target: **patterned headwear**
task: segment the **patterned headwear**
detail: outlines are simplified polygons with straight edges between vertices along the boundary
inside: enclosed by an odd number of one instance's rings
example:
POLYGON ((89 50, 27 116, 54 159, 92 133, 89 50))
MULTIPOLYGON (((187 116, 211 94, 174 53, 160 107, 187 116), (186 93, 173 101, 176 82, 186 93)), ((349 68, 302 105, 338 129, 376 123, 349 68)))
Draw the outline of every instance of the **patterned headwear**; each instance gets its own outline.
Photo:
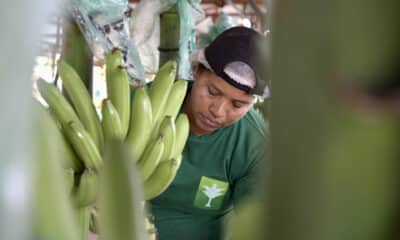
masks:
POLYGON ((261 68, 256 55, 259 54, 257 43, 262 40, 263 36, 250 28, 242 27, 233 27, 223 32, 208 46, 204 49, 201 49, 192 54, 192 63, 199 62, 220 77, 235 87, 248 93, 260 96, 264 98, 269 97, 269 90, 267 84, 266 79, 261 76, 265 69, 261 68))

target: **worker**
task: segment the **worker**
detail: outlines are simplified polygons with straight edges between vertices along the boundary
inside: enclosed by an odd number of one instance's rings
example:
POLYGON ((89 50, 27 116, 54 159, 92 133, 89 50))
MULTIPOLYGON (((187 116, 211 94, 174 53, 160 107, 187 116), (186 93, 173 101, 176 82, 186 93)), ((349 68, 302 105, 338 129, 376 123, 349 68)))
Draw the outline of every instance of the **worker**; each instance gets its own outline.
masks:
POLYGON ((245 197, 256 195, 260 190, 260 178, 263 172, 262 165, 266 155, 266 146, 269 139, 266 122, 261 115, 252 108, 257 96, 263 98, 268 97, 269 89, 264 75, 265 67, 257 61, 259 41, 265 38, 254 30, 244 27, 233 27, 224 31, 211 42, 208 46, 193 53, 191 59, 194 81, 190 82, 187 94, 183 104, 182 111, 188 115, 190 127, 190 133, 183 152, 181 165, 172 183, 161 195, 150 201, 150 209, 154 217, 154 223, 158 233, 158 240, 216 240, 225 239, 225 224, 234 207, 245 197))

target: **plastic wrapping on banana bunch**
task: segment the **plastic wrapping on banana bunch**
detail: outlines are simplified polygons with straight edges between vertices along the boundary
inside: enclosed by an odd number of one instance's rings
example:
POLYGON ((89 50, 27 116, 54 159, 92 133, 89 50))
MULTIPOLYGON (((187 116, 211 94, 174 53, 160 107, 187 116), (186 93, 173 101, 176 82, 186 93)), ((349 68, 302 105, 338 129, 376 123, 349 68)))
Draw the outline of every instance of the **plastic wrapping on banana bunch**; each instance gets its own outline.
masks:
POLYGON ((159 58, 157 48, 159 44, 160 27, 159 22, 159 17, 160 13, 166 10, 175 4, 176 0, 167 0, 163 1, 157 0, 148 0, 146 1, 140 1, 135 7, 132 11, 130 25, 130 33, 132 38, 138 49, 139 54, 141 58, 144 68, 147 73, 153 73, 157 72, 158 68, 158 64, 159 58))
POLYGON ((71 6, 71 13, 82 32, 94 56, 99 59, 103 59, 107 53, 116 48, 120 49, 124 56, 125 66, 130 78, 130 83, 134 86, 139 86, 145 83, 144 69, 136 46, 130 37, 129 26, 129 16, 131 12, 127 0, 93 0, 89 1, 79 0, 73 0, 71 6))
POLYGON ((178 74, 180 78, 191 79, 190 65, 189 61, 190 51, 194 49, 194 24, 196 20, 202 18, 204 15, 200 5, 200 0, 148 0, 144 1, 140 1, 132 11, 130 25, 130 33, 136 45, 145 70, 148 73, 155 73, 158 71, 159 61, 159 55, 158 48, 160 40, 159 38, 160 34, 160 15, 162 12, 167 10, 175 4, 177 4, 180 17, 180 45, 179 53, 180 65, 178 74))
POLYGON ((195 49, 195 32, 194 28, 196 20, 204 16, 204 14, 200 6, 200 1, 194 0, 195 1, 185 0, 178 0, 178 10, 180 18, 180 31, 179 54, 180 63, 179 68, 179 77, 183 79, 193 79, 191 70, 190 55, 195 49))
POLYGON ((232 18, 226 14, 222 12, 217 19, 216 23, 215 24, 210 26, 208 33, 202 34, 199 35, 198 46, 199 48, 203 48, 207 46, 221 33, 227 29, 233 27, 234 25, 232 18))

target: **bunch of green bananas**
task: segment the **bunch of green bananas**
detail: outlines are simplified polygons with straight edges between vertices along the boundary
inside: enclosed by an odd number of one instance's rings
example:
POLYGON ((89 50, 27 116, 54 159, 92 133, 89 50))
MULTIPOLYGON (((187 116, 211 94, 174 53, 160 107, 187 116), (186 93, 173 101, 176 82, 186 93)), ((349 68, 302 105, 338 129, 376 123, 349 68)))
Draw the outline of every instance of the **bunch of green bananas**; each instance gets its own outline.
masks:
POLYGON ((148 200, 157 196, 165 190, 173 179, 180 165, 181 155, 185 143, 189 133, 189 125, 187 116, 183 113, 179 114, 187 89, 187 82, 183 80, 175 80, 177 68, 176 62, 170 61, 164 64, 157 73, 150 87, 144 86, 134 89, 132 97, 128 81, 128 76, 122 64, 122 54, 117 50, 110 53, 106 58, 106 77, 108 98, 102 103, 102 125, 105 141, 113 139, 120 139, 127 144, 132 156, 132 164, 135 164, 142 178, 144 195, 144 199, 148 200))
POLYGON ((64 61, 59 61, 58 70, 69 99, 64 96, 55 85, 39 80, 37 84, 39 92, 50 108, 49 115, 59 128, 58 134, 62 144, 55 146, 63 156, 63 165, 73 201, 78 208, 92 206, 96 201, 99 189, 99 174, 103 168, 104 148, 107 143, 116 140, 123 142, 129 150, 131 157, 131 164, 138 172, 141 177, 141 183, 144 194, 144 200, 152 199, 162 193, 173 180, 180 165, 182 151, 189 133, 189 125, 187 116, 180 111, 187 89, 187 82, 183 80, 175 80, 177 65, 175 61, 169 61, 162 66, 156 75, 150 87, 146 86, 139 87, 131 91, 126 70, 123 64, 122 53, 118 50, 113 50, 106 57, 106 78, 108 98, 103 101, 100 118, 97 113, 90 95, 76 71, 64 61))

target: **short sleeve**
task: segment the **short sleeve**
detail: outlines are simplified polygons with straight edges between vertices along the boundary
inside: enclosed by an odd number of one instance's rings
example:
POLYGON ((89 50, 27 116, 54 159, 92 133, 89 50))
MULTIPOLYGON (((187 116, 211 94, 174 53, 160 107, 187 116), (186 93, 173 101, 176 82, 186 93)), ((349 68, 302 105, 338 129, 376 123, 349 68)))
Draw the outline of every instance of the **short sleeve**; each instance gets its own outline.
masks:
POLYGON ((266 171, 265 164, 267 156, 266 153, 267 146, 267 142, 263 141, 257 145, 257 147, 250 152, 248 161, 250 161, 244 174, 235 180, 233 184, 232 195, 234 205, 236 204, 244 198, 255 196, 260 196, 265 190, 265 181, 266 171))

